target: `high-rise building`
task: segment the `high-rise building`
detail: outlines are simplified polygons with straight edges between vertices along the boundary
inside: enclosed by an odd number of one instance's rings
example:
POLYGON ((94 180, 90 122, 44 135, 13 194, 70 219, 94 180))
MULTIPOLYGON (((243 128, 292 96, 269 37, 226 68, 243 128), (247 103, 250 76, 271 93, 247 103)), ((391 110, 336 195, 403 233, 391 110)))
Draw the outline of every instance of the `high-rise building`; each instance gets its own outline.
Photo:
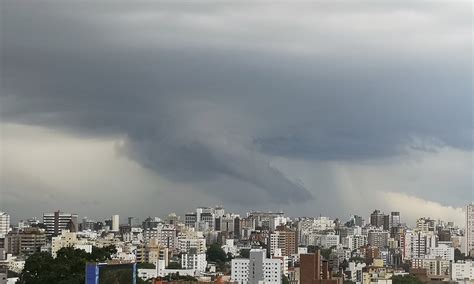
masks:
POLYGON ((400 212, 391 212, 390 217, 390 228, 395 227, 397 227, 401 225, 400 212))
POLYGON ((40 250, 40 248, 46 244, 46 236, 44 231, 38 228, 32 227, 28 227, 21 231, 11 232, 6 236, 5 241, 5 246, 6 252, 15 255, 19 255, 28 256, 40 250))
POLYGON ((368 232, 368 244, 371 246, 379 248, 383 248, 388 246, 389 233, 386 231, 378 231, 372 230, 368 232))
POLYGON ((349 220, 345 225, 348 227, 358 226, 361 227, 364 225, 364 219, 360 216, 356 215, 352 215, 349 220))
POLYGON ((466 206, 466 219, 465 236, 465 240, 466 244, 465 246, 466 250, 464 254, 474 256, 474 203, 466 206))
POLYGON ((431 218, 427 218, 421 217, 423 218, 419 218, 416 223, 416 228, 418 231, 429 232, 434 232, 435 230, 435 220, 429 219, 431 218))
POLYGON ((313 254, 300 254, 300 283, 309 284, 337 284, 342 283, 342 279, 332 279, 331 271, 330 271, 328 261, 322 261, 320 251, 318 250, 313 254))
POLYGON ((205 272, 207 267, 206 254, 204 253, 199 254, 195 253, 195 249, 193 252, 193 250, 188 254, 182 254, 181 257, 181 267, 184 269, 189 269, 201 272, 205 272))
POLYGON ((403 238, 403 241, 401 242, 401 246, 403 250, 402 253, 405 260, 409 260, 417 258, 419 259, 424 257, 429 254, 431 248, 437 247, 438 243, 438 237, 433 232, 417 231, 406 231, 403 238))
POLYGON ((119 230, 120 221, 119 220, 119 215, 113 215, 111 218, 112 223, 111 226, 111 231, 116 232, 120 231, 119 230))
POLYGON ((274 232, 270 234, 269 238, 270 250, 270 254, 273 255, 277 249, 281 249, 282 256, 289 256, 297 253, 298 244, 297 239, 298 235, 297 232, 285 226, 279 226, 274 232))
POLYGON ((144 230, 149 229, 153 229, 157 228, 160 223, 161 223, 161 219, 157 217, 147 217, 142 223, 142 227, 144 230))
MULTIPOLYGON (((185 214, 185 225, 190 228, 194 228, 200 231, 211 231, 216 229, 216 219, 221 218, 225 213, 224 209, 221 207, 212 208, 208 207, 198 207, 195 212, 189 212, 185 214)), ((217 226, 218 228, 220 224, 218 224, 217 226)))
POLYGON ((46 235, 49 237, 60 235, 62 230, 67 229, 73 232, 78 232, 78 220, 77 222, 78 215, 74 214, 61 212, 59 210, 53 213, 43 213, 43 223, 46 229, 46 235))
POLYGON ((390 228, 390 215, 383 215, 383 226, 382 224, 383 230, 384 230, 388 231, 390 228))
POLYGON ((10 217, 7 213, 3 212, 0 212, 0 238, 2 238, 8 233, 10 226, 10 217))
POLYGON ((372 226, 379 227, 383 227, 384 223, 384 217, 385 215, 378 210, 374 210, 374 211, 370 216, 370 223, 372 226))
POLYGON ((278 284, 282 283, 282 273, 281 269, 282 263, 281 259, 270 259, 266 258, 266 251, 261 249, 252 249, 250 252, 249 259, 233 259, 231 263, 231 279, 239 284, 258 284, 262 283, 271 284, 278 284))

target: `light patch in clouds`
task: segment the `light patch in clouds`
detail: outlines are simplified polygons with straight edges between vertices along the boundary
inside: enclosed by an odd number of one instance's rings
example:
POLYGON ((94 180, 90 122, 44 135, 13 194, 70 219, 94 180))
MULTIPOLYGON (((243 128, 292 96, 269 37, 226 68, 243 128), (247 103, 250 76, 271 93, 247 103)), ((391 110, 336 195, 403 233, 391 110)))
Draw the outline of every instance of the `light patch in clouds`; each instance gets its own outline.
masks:
MULTIPOLYGON (((409 150, 407 155, 383 159, 359 161, 311 161, 282 158, 274 159, 272 164, 288 175, 300 180, 303 185, 313 193, 315 200, 301 205, 298 209, 309 215, 317 215, 321 214, 336 217, 348 218, 352 214, 358 214, 366 218, 373 209, 378 209, 386 212, 395 211, 400 211, 404 222, 414 224, 417 218, 424 216, 454 221, 459 225, 463 224, 459 208, 470 202, 474 201, 473 180, 473 153, 448 147, 440 148, 435 147, 436 151, 409 150), (406 204, 416 205, 416 209, 411 206, 406 204), (445 214, 446 218, 441 218, 445 214)), ((294 210, 290 206, 287 210, 294 210)))
POLYGON ((463 212, 463 207, 444 206, 436 202, 429 201, 402 193, 394 192, 382 192, 379 200, 385 200, 385 209, 393 211, 401 211, 403 215, 402 218, 405 218, 404 222, 405 222, 414 227, 416 219, 414 217, 418 218, 423 217, 428 217, 436 220, 451 221, 455 222, 458 226, 463 227, 465 223, 465 212, 463 212), (408 215, 408 218, 403 217, 408 215))
POLYGON ((187 210, 196 204, 219 203, 211 197, 200 194, 187 185, 176 183, 171 184, 133 161, 118 155, 116 149, 121 140, 120 137, 105 139, 86 139, 69 135, 50 129, 14 124, 0 124, 3 139, 0 150, 0 205, 3 211, 12 212, 14 220, 36 216, 40 217, 42 213, 60 209, 66 212, 74 212, 84 216, 105 218, 114 213, 118 213, 141 217, 163 215, 173 211, 187 210), (188 196, 183 201, 182 196, 188 196))

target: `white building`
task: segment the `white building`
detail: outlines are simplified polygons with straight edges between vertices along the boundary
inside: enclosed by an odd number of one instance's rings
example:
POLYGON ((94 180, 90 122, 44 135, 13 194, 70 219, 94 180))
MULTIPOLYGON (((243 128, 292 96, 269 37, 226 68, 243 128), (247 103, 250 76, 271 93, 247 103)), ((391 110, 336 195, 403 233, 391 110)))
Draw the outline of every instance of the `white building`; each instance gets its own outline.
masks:
POLYGON ((474 204, 470 204, 466 206, 466 220, 465 235, 464 239, 465 243, 465 251, 464 251, 466 255, 470 255, 468 254, 474 255, 474 204))
POLYGON ((348 248, 351 250, 357 249, 368 244, 367 236, 363 235, 350 235, 343 238, 342 243, 343 246, 348 248))
POLYGON ((111 218, 111 231, 116 232, 120 231, 119 230, 120 221, 119 220, 119 215, 113 215, 111 218))
POLYGON ((178 248, 179 252, 184 253, 189 253, 191 249, 196 249, 196 253, 200 254, 206 252, 206 242, 205 238, 204 238, 201 233, 201 236, 197 235, 193 235, 180 233, 178 237, 178 248))
POLYGON ((20 259, 17 257, 10 254, 8 254, 6 255, 6 259, 4 262, 9 270, 14 271, 12 272, 20 273, 23 271, 25 263, 25 261, 24 259, 20 259))
POLYGON ((179 273, 179 275, 184 276, 196 276, 196 270, 188 269, 167 269, 165 265, 165 261, 163 260, 158 260, 156 264, 156 275, 159 277, 164 277, 170 274, 175 274, 179 273))
POLYGON ((427 257, 428 258, 434 258, 432 259, 440 258, 444 260, 453 261, 454 261, 454 248, 449 246, 445 244, 440 244, 436 247, 433 247, 429 249, 429 253, 427 257))
POLYGON ((437 246, 437 236, 432 232, 418 231, 412 232, 414 231, 407 231, 405 234, 403 251, 403 255, 404 259, 408 260, 418 258, 425 258, 425 256, 429 254, 430 249, 437 246))
POLYGON ((363 268, 367 266, 366 265, 365 263, 348 262, 348 267, 346 270, 347 280, 349 280, 358 284, 361 284, 362 282, 363 268))
POLYGON ((474 261, 459 261, 455 263, 453 261, 452 265, 451 274, 451 278, 452 280, 457 282, 464 281, 470 281, 474 280, 474 261))
POLYGON ((3 238, 9 232, 10 224, 10 217, 7 213, 3 212, 0 212, 0 238, 3 238))
POLYGON ((282 280, 281 259, 266 259, 266 250, 258 249, 251 249, 249 259, 233 259, 231 266, 231 279, 239 284, 259 284, 263 283, 268 284, 280 284, 282 280))
POLYGON ((233 256, 237 255, 239 251, 237 247, 234 242, 234 239, 227 239, 226 242, 226 244, 221 247, 227 255, 229 253, 233 255, 233 256))
POLYGON ((89 253, 93 252, 92 251, 92 245, 88 244, 86 240, 80 240, 77 238, 77 234, 73 232, 69 232, 68 230, 63 230, 61 234, 61 235, 52 238, 51 245, 51 253, 54 258, 57 256, 57 252, 62 248, 71 246, 75 248, 84 250, 89 253))
POLYGON ((207 267, 206 254, 204 253, 198 254, 194 254, 190 253, 192 254, 183 254, 181 257, 181 267, 184 269, 189 269, 194 270, 200 272, 205 272, 207 267))
POLYGON ((282 225, 286 225, 289 219, 288 217, 282 216, 276 216, 270 220, 270 228, 272 231, 276 230, 277 227, 282 225))
POLYGON ((339 244, 339 235, 335 235, 330 234, 326 235, 321 235, 319 239, 319 243, 321 247, 326 248, 330 248, 339 244))
POLYGON ((145 281, 158 277, 157 271, 156 267, 155 269, 151 268, 152 269, 145 269, 141 268, 137 270, 138 277, 145 281))

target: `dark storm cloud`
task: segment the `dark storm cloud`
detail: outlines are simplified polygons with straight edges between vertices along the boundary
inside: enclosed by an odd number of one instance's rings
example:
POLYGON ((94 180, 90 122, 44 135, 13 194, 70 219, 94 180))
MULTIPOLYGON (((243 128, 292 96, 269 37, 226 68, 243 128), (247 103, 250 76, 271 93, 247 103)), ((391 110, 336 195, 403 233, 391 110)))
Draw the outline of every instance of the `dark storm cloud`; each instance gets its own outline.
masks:
MULTIPOLYGON (((319 160, 347 160, 376 159, 402 154, 407 147, 422 149, 444 145, 472 151, 472 106, 470 21, 462 5, 417 4, 406 10, 402 4, 313 6, 298 4, 288 11, 278 5, 265 15, 265 5, 237 5, 146 3, 134 5, 105 2, 74 3, 56 2, 10 2, 2 3, 2 120, 57 128, 78 135, 123 137, 122 153, 171 180, 190 182, 206 181, 224 178, 235 181, 243 195, 253 195, 279 203, 311 198, 309 191, 270 165, 269 156, 283 156, 319 160), (415 17, 411 28, 398 27, 398 13, 415 17), (373 27, 359 22, 362 17, 374 18, 373 27), (292 22, 306 13, 302 24, 306 30, 292 22), (425 21, 438 24, 431 28, 425 21)), ((238 187, 233 185, 227 188, 217 187, 207 189, 224 199, 238 187)))

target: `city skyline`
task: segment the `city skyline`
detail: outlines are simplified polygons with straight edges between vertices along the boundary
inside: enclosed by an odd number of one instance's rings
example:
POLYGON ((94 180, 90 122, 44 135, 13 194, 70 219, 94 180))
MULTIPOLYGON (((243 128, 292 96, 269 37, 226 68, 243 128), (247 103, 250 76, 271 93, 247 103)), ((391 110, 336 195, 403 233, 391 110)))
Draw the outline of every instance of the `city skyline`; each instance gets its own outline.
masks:
MULTIPOLYGON (((117 225, 127 224, 132 217, 134 222, 142 222, 149 218, 159 218, 164 221, 170 216, 174 214, 183 221, 186 215, 193 212, 197 208, 202 208, 206 209, 215 208, 221 208, 225 210, 230 208, 222 205, 195 206, 184 211, 172 211, 161 214, 138 215, 134 216, 118 212, 117 210, 101 216, 83 215, 77 213, 77 210, 65 210, 58 208, 43 212, 39 212, 35 215, 28 216, 24 218, 19 217, 7 212, 0 211, 0 213, 8 214, 12 224, 16 224, 20 222, 26 222, 35 218, 39 221, 44 218, 44 214, 53 214, 53 212, 72 214, 76 216, 79 223, 85 220, 97 222, 102 222, 108 220, 113 222, 114 216, 119 216, 119 222, 115 221, 117 225)), ((317 214, 313 215, 291 215, 281 210, 262 210, 258 208, 252 208, 245 211, 238 211, 228 210, 234 214, 242 216, 256 212, 281 214, 291 219, 308 218, 329 218, 333 220, 338 220, 343 224, 355 216, 361 218, 367 224, 373 222, 371 219, 373 214, 377 213, 381 216, 390 217, 393 213, 397 214, 397 223, 410 227, 415 226, 417 221, 424 218, 435 221, 449 222, 453 222, 456 226, 465 227, 467 210, 465 205, 462 209, 464 215, 460 222, 445 218, 434 218, 428 215, 424 215, 416 216, 414 220, 405 221, 403 211, 388 211, 381 208, 367 209, 367 212, 360 214, 354 213, 346 216, 317 214)), ((378 222, 385 222, 381 218, 378 222)), ((466 205, 474 206, 474 203, 466 205)))
POLYGON ((423 216, 446 219, 462 224, 464 204, 474 201, 473 171, 472 6, 468 1, 442 2, 328 3, 214 3, 208 0, 197 3, 144 2, 133 4, 122 2, 107 6, 106 2, 3 1, 1 22, 0 167, 0 210, 22 219, 59 209, 85 216, 103 216, 107 214, 150 216, 178 212, 201 205, 221 204, 233 212, 245 212, 253 208, 284 211, 290 216, 330 216, 369 215, 369 208, 403 212, 403 220, 410 223, 423 216))

